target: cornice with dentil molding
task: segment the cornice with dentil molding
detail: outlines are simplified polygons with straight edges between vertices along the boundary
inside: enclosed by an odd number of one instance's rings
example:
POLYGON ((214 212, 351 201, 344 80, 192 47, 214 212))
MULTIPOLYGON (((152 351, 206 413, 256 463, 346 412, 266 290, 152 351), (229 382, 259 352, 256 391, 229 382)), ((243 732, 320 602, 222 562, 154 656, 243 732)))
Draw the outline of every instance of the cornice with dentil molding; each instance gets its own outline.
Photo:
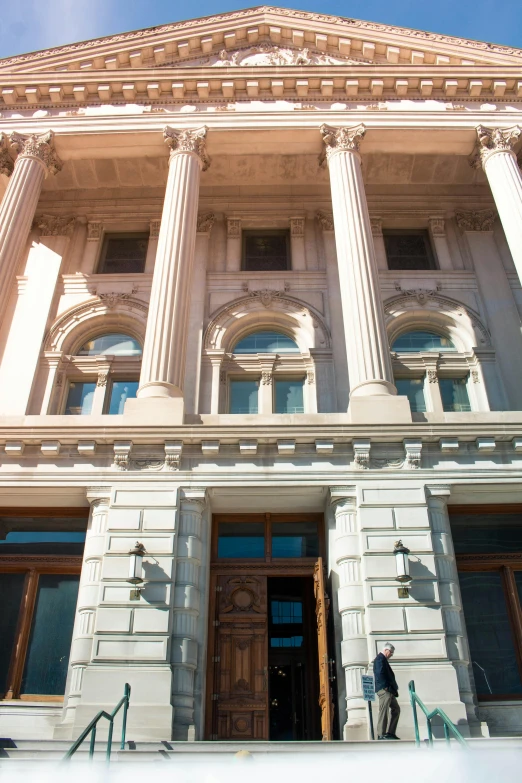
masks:
POLYGON ((37 134, 23 135, 16 132, 12 132, 9 137, 11 148, 16 151, 18 158, 31 158, 39 160, 44 166, 46 173, 54 175, 61 170, 62 164, 54 148, 54 135, 53 131, 49 131, 43 134, 37 134))
POLYGON ((522 50, 518 48, 450 36, 378 23, 329 15, 268 6, 263 6, 258 8, 241 10, 199 19, 195 19, 134 31, 41 51, 12 57, 0 61, 1 68, 30 61, 36 61, 45 57, 78 52, 86 52, 99 46, 108 46, 125 42, 131 44, 147 37, 158 36, 191 28, 196 31, 203 26, 207 27, 209 21, 218 23, 239 20, 265 13, 271 13, 279 16, 316 22, 333 23, 349 34, 350 30, 355 29, 380 33, 388 33, 414 39, 458 46, 464 46, 484 52, 522 56, 522 50))
POLYGON ((203 126, 197 129, 192 129, 178 130, 166 125, 163 132, 164 141, 170 147, 170 156, 180 153, 193 153, 199 158, 202 169, 202 171, 206 171, 210 165, 210 159, 206 150, 206 141, 207 127, 203 126))

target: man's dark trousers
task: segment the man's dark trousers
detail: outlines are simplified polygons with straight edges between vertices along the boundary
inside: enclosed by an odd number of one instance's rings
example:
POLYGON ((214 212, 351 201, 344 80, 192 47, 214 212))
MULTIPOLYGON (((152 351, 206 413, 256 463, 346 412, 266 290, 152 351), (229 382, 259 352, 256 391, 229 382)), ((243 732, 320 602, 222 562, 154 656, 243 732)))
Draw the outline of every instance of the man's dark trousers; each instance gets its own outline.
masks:
POLYGON ((393 671, 385 655, 381 651, 374 660, 374 667, 375 687, 379 700, 379 712, 377 728, 378 737, 388 734, 395 735, 400 714, 400 708, 397 701, 398 692, 398 688, 393 671), (390 714, 390 720, 388 724, 388 711, 390 714))

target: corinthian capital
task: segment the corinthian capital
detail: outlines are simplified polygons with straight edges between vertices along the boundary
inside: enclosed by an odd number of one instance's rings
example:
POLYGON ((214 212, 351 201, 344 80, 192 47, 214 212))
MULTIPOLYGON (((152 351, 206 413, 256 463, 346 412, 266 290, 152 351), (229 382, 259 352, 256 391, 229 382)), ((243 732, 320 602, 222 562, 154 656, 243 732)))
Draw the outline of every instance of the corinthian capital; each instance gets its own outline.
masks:
POLYGON ((206 151, 206 141, 207 127, 203 126, 198 129, 177 130, 167 125, 163 132, 164 140, 171 150, 171 155, 178 153, 192 153, 198 156, 203 171, 207 170, 210 164, 210 159, 206 151))
POLYGON ((60 236, 70 237, 73 231, 76 221, 75 217, 67 217, 48 215, 44 215, 35 219, 35 225, 39 228, 41 237, 60 236))
POLYGON ((342 151, 359 152, 360 143, 365 134, 367 128, 362 124, 349 128, 346 127, 336 128, 323 124, 320 129, 325 147, 321 157, 321 162, 323 165, 334 153, 342 151))
POLYGON ((470 231, 474 232, 481 231, 492 231, 496 216, 496 212, 489 210, 485 210, 483 211, 457 212, 456 215, 456 221, 459 227, 463 231, 470 231))
POLYGON ((7 176, 10 176, 13 170, 14 165, 7 148, 7 138, 4 133, 0 133, 0 174, 3 174, 7 176))
POLYGON ((522 129, 518 126, 513 126, 507 129, 493 128, 489 128, 479 125, 476 130, 478 138, 480 159, 483 166, 489 156, 497 152, 510 152, 522 133, 522 129))
POLYGON ((62 163, 56 153, 54 146, 54 134, 51 130, 43 134, 39 134, 22 135, 15 132, 10 134, 10 142, 11 148, 17 152, 19 158, 31 158, 39 160, 43 165, 46 171, 46 175, 58 173, 62 167, 62 163))

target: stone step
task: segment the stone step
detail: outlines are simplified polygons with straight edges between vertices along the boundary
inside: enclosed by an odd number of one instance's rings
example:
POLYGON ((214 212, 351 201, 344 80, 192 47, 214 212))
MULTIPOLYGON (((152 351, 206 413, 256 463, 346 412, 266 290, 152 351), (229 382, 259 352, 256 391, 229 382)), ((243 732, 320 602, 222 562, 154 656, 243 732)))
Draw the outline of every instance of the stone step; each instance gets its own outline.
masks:
MULTIPOLYGON (((114 742, 111 757, 112 761, 139 763, 176 760, 191 764, 198 764, 202 755, 214 764, 229 761, 239 750, 247 750, 255 757, 292 754, 333 754, 339 757, 352 753, 381 753, 386 752, 401 753, 415 748, 415 743, 411 740, 396 742, 277 742, 179 742, 164 740, 155 742, 127 742, 125 750, 121 751, 118 742, 114 742)), ((71 746, 70 742, 62 740, 0 740, 0 763, 24 761, 60 761, 71 746)), ((522 738, 468 739, 469 746, 475 751, 486 750, 491 751, 522 750, 522 738)), ((88 761, 88 742, 84 742, 74 756, 74 762, 88 761)), ((105 761, 106 742, 101 740, 96 743, 95 761, 105 761)), ((444 740, 435 740, 435 750, 447 748, 444 740)), ((427 749, 427 742, 422 742, 421 749, 427 749)), ((452 748, 458 744, 452 741, 452 748)))

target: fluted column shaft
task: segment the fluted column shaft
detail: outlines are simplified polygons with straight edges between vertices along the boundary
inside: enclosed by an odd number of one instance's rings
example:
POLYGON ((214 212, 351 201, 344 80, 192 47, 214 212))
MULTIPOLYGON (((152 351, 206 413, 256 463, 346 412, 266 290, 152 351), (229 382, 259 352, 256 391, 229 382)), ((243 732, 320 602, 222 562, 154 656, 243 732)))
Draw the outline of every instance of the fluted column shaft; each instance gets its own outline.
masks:
POLYGON ((468 646, 463 625, 463 616, 459 582, 447 505, 451 488, 444 486, 429 488, 428 505, 440 594, 447 643, 448 655, 456 671, 460 697, 466 708, 469 723, 476 723, 477 719, 470 680, 469 669, 470 658, 468 646))
POLYGON ((184 380, 187 343, 187 328, 192 270, 194 261, 200 174, 209 164, 204 145, 206 129, 183 131, 166 128, 164 132, 165 141, 171 147, 168 178, 158 242, 144 350, 138 397, 182 397, 184 380))
POLYGON ((522 129, 517 126, 507 129, 490 129, 480 125, 477 129, 480 148, 480 160, 488 180, 511 253, 521 282, 522 282, 522 175, 512 148, 522 134, 522 129))
POLYGON ((365 613, 363 587, 361 569, 361 548, 357 517, 356 501, 355 497, 334 498, 335 530, 336 535, 335 558, 339 577, 338 606, 342 624, 341 661, 345 676, 347 721, 343 729, 343 739, 367 740, 367 708, 362 696, 362 686, 361 675, 365 673, 368 665, 368 653, 364 617, 365 613))
POLYGON ((102 561, 104 552, 110 496, 97 488, 88 488, 87 497, 91 504, 91 510, 87 530, 74 627, 72 636, 64 714, 56 729, 56 737, 70 737, 74 723, 76 709, 80 702, 85 669, 91 662, 95 623, 99 599, 102 561))
POLYGON ((358 149, 365 132, 364 125, 353 128, 321 128, 330 176, 333 213, 345 336, 351 396, 365 396, 397 394, 393 379, 389 347, 385 328, 384 313, 379 291, 377 265, 358 149))
MULTIPOLYGON (((9 138, 10 145, 18 154, 10 180, 0 206, 0 322, 4 317, 21 250, 24 246, 30 230, 40 195, 43 182, 48 174, 53 174, 60 170, 61 164, 53 148, 53 135, 51 131, 42 135, 23 136, 13 132, 9 138)), ((2 172, 9 173, 10 168, 6 151, 6 141, 2 134, 0 142, 2 148, 2 172)))
POLYGON ((194 701, 195 693, 195 675, 198 663, 198 624, 200 612, 200 594, 201 540, 202 515, 205 505, 203 491, 199 497, 192 497, 181 501, 181 507, 177 548, 174 613, 172 646, 173 654, 173 691, 172 702, 174 709, 174 739, 182 740, 199 739, 195 735, 194 701))

